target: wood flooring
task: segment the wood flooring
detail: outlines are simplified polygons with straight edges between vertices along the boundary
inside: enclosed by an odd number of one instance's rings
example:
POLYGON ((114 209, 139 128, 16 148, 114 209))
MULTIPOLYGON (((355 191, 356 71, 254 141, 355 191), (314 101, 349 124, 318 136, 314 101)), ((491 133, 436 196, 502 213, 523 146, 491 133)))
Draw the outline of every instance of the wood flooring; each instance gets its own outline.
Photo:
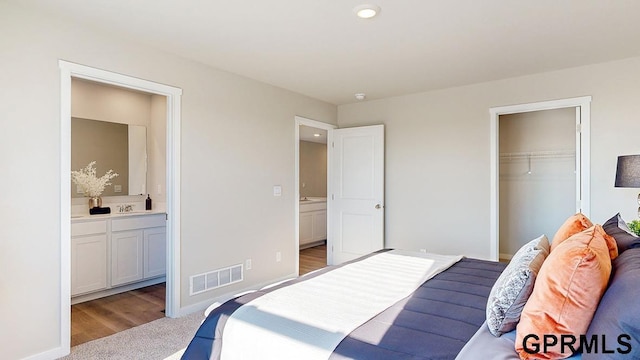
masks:
POLYGON ((103 337, 165 317, 165 297, 166 287, 164 283, 139 289, 94 300, 71 306, 71 347, 93 340, 103 337))
MULTIPOLYGON (((114 334, 121 331, 159 319, 164 317, 166 285, 164 283, 155 285, 90 301, 71 306, 71 347, 93 340, 114 334)), ((300 250, 299 274, 302 275, 326 266, 326 245, 300 250)))
POLYGON ((327 245, 321 245, 315 247, 304 249, 300 251, 299 264, 299 274, 303 275, 312 271, 325 267, 327 264, 327 245))

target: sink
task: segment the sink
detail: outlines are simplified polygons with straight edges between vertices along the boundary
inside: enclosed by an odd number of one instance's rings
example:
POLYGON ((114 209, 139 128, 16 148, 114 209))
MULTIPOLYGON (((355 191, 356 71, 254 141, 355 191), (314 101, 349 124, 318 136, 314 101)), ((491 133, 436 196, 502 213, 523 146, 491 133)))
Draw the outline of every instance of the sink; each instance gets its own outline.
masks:
POLYGON ((123 212, 119 212, 111 213, 114 215, 124 215, 139 214, 146 213, 149 211, 143 210, 132 210, 134 211, 123 212))
POLYGON ((71 215, 71 218, 78 218, 85 217, 85 215, 71 215))

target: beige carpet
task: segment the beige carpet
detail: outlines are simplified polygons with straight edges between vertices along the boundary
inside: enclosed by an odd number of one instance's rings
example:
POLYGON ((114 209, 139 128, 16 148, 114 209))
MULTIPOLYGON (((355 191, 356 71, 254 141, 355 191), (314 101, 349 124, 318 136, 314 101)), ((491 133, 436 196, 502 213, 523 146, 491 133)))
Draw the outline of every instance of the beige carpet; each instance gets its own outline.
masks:
POLYGON ((164 318, 123 331, 113 335, 92 341, 71 348, 71 354, 60 359, 70 360, 91 359, 126 360, 159 360, 166 359, 175 360, 179 359, 184 349, 190 341, 204 317, 202 311, 176 319, 164 318))

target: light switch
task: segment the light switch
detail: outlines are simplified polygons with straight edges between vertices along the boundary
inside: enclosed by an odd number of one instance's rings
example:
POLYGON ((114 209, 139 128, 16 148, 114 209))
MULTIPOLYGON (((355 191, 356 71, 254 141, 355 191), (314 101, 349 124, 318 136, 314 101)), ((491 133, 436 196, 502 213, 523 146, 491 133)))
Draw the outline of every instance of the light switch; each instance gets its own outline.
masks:
POLYGON ((273 188, 273 195, 276 196, 281 196, 282 194, 282 187, 279 185, 275 185, 273 188))
POLYGON ((114 192, 118 193, 122 191, 122 185, 114 185, 114 192))

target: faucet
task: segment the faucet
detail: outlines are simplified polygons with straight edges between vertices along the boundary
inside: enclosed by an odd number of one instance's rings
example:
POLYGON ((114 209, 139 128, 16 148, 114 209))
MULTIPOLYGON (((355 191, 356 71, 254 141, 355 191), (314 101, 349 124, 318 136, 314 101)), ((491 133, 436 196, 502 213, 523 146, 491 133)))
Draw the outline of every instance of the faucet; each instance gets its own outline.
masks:
POLYGON ((125 204, 122 204, 118 206, 118 209, 120 213, 126 212, 130 212, 133 211, 133 205, 129 204, 123 205, 125 204))

